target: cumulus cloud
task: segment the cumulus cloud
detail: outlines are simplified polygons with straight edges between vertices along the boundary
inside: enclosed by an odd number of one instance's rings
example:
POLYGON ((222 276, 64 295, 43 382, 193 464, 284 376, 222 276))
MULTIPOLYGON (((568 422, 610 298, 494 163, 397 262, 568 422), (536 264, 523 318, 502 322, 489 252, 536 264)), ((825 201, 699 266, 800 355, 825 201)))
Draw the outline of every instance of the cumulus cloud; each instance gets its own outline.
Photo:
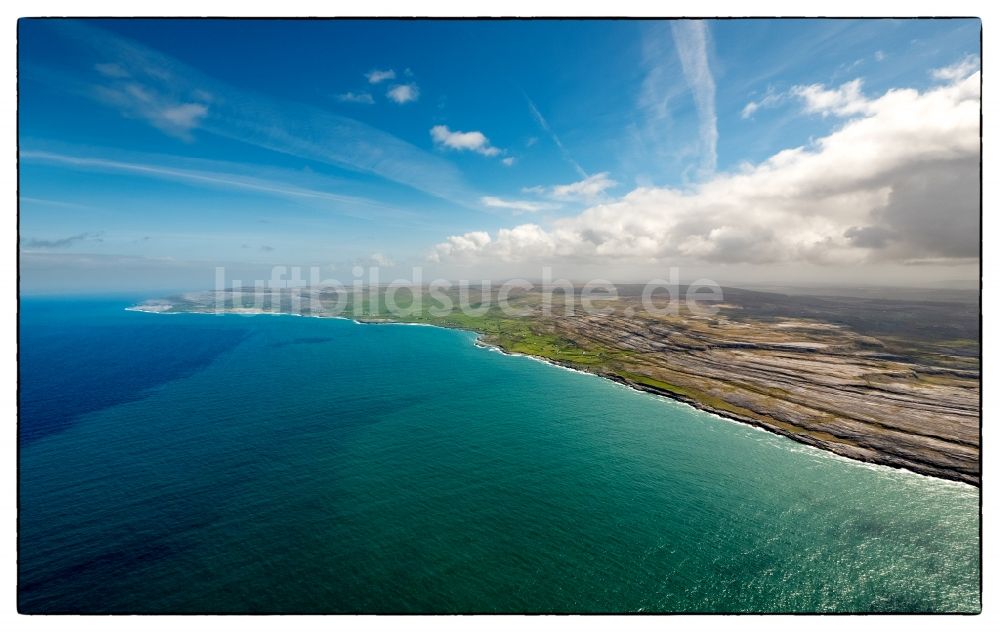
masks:
POLYGON ((760 100, 748 102, 741 111, 741 118, 746 119, 752 118, 759 110, 778 106, 791 99, 798 101, 805 113, 842 117, 864 114, 867 110, 869 102, 862 92, 863 80, 855 79, 830 89, 822 84, 795 85, 786 92, 777 92, 771 86, 760 100))
POLYGON ((805 112, 824 115, 849 116, 866 112, 869 106, 868 101, 861 92, 862 80, 856 79, 845 83, 834 89, 828 89, 818 83, 806 86, 795 86, 790 93, 803 101, 805 112))
POLYGON ((467 132, 453 131, 444 125, 437 125, 430 129, 431 137, 438 146, 460 151, 471 151, 490 157, 499 155, 501 150, 491 145, 489 140, 481 131, 471 131, 467 132))
POLYGON ((462 235, 448 237, 445 242, 437 245, 429 256, 429 260, 436 262, 448 259, 475 259, 483 255, 492 241, 490 235, 484 231, 467 232, 462 235))
POLYGON ((346 103, 370 104, 374 104, 374 100, 371 94, 366 92, 357 93, 351 92, 347 92, 337 95, 336 97, 338 101, 346 103))
POLYGON ((558 208, 560 205, 551 203, 519 200, 508 200, 493 196, 485 196, 480 198, 480 202, 487 207, 505 209, 513 211, 516 213, 531 213, 558 208))
POLYGON ((377 84, 387 80, 392 80, 396 78, 396 74, 394 70, 390 69, 384 70, 373 69, 373 70, 365 74, 365 76, 370 84, 377 84))
POLYGON ((843 265, 929 261, 968 262, 979 253, 979 72, 975 72, 948 84, 924 91, 897 88, 869 101, 860 94, 860 83, 831 88, 816 85, 802 97, 820 113, 851 114, 837 130, 807 146, 787 149, 735 173, 718 174, 691 188, 639 188, 614 201, 593 206, 578 215, 554 220, 550 225, 524 224, 494 233, 476 232, 450 237, 434 247, 431 260, 463 262, 556 261, 560 259, 592 263, 633 262, 683 264, 698 263, 843 265))
POLYGON ((420 93, 418 86, 414 83, 395 85, 388 90, 386 94, 388 98, 398 104, 403 104, 418 100, 420 93))

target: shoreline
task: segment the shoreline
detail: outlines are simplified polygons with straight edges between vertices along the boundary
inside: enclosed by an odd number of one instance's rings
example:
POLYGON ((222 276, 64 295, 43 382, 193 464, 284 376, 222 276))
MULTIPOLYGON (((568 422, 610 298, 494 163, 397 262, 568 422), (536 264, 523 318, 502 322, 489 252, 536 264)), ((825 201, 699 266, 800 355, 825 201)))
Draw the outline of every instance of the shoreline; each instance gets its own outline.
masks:
MULTIPOLYGON (((861 465, 889 469, 979 490, 981 485, 959 478, 919 471, 909 467, 854 455, 831 448, 821 439, 806 435, 798 435, 776 426, 772 426, 753 418, 741 416, 710 406, 694 399, 639 383, 610 372, 593 372, 539 356, 508 351, 498 344, 482 342, 482 334, 469 330, 444 326, 431 326, 446 329, 454 329, 476 333, 476 346, 508 356, 529 358, 545 364, 565 370, 604 379, 638 393, 652 395, 675 403, 679 403, 722 420, 747 426, 775 436, 785 437, 801 445, 820 451, 825 454, 861 465)), ((835 443, 829 443, 835 447, 843 445, 835 443)))
POLYGON ((264 315, 347 320, 359 325, 395 325, 417 327, 430 327, 471 333, 475 336, 473 344, 477 347, 509 356, 520 356, 565 370, 605 379, 634 391, 655 396, 686 405, 724 420, 749 426, 774 435, 785 437, 795 442, 856 463, 894 469, 913 474, 981 489, 980 483, 962 478, 960 474, 927 464, 926 469, 916 469, 909 463, 901 463, 894 457, 871 449, 857 448, 838 442, 833 442, 805 433, 797 433, 752 417, 713 407, 694 398, 638 382, 610 371, 593 371, 541 356, 508 351, 500 344, 484 341, 485 333, 463 327, 426 323, 375 319, 369 320, 343 316, 305 315, 296 313, 263 311, 242 313, 226 312, 221 313, 189 311, 167 312, 159 310, 144 310, 138 305, 125 310, 155 314, 203 314, 213 316, 259 316, 264 315))

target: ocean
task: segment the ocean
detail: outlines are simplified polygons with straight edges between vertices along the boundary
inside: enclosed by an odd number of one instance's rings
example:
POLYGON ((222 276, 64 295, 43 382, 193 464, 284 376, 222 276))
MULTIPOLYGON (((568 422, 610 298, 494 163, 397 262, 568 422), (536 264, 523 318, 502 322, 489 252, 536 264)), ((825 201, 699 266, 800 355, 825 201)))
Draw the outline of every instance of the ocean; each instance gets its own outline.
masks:
POLYGON ((973 487, 851 461, 593 376, 475 346, 475 335, 464 331, 286 316, 155 314, 125 311, 131 297, 62 299, 22 298, 20 316, 18 605, 26 613, 594 613, 737 612, 971 612, 979 611, 979 490, 973 487))

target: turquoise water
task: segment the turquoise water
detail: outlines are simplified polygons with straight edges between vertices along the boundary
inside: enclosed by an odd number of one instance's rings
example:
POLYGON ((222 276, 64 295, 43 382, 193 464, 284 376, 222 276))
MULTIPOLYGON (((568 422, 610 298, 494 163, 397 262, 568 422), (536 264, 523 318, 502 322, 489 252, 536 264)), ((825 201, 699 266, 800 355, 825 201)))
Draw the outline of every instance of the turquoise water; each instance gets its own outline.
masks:
POLYGON ((124 312, 122 301, 24 301, 21 316, 22 411, 20 440, 19 607, 25 612, 608 612, 977 611, 979 607, 978 490, 968 486, 855 463, 597 378, 476 347, 470 333, 425 327, 356 324, 342 320, 270 316, 161 315, 124 312))

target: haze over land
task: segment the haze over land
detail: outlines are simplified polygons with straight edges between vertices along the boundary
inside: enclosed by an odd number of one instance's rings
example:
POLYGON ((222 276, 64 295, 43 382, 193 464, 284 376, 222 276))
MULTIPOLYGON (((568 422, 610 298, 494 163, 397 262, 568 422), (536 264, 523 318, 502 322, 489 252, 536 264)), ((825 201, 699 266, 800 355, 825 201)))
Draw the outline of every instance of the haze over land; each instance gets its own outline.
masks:
POLYGON ((244 22, 21 21, 21 277, 24 292, 211 288, 220 264, 236 279, 268 279, 272 265, 322 266, 324 276, 350 281, 353 265, 379 266, 387 280, 422 266, 425 278, 538 278, 542 265, 574 280, 646 281, 677 265, 684 280, 706 277, 742 284, 953 287, 979 278, 979 22, 975 20, 792 21, 729 22, 291 22, 276 28, 244 22))

